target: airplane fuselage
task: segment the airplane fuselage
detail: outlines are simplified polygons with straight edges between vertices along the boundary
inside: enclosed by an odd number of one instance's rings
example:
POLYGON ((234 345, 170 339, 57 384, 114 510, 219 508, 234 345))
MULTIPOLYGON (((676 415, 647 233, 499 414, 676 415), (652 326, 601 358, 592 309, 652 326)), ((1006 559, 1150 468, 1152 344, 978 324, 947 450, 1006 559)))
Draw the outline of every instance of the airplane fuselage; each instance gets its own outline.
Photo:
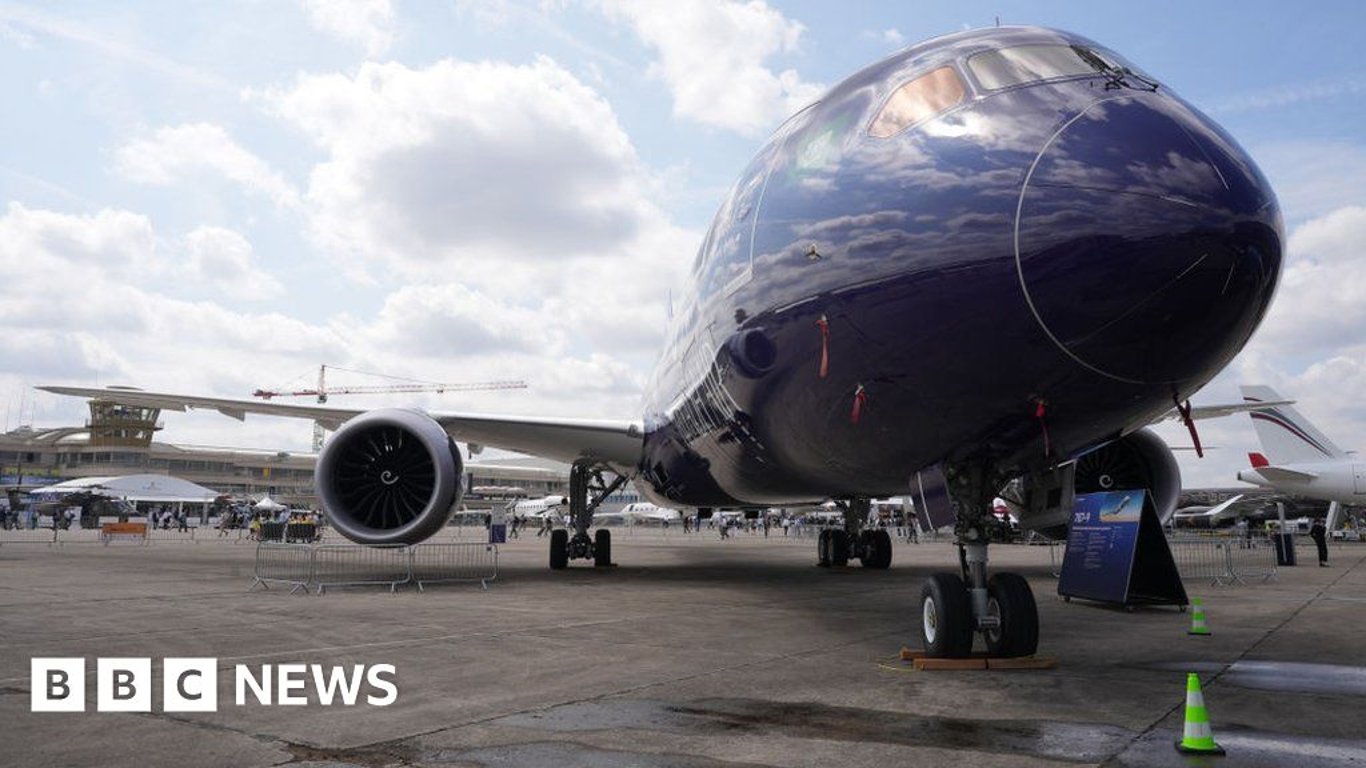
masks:
POLYGON ((906 492, 915 471, 939 462, 981 460, 1010 471, 1051 466, 1138 428, 1202 387, 1244 346, 1269 305, 1280 271, 1283 231, 1276 198, 1252 161, 1224 131, 1165 87, 1131 71, 1121 57, 1081 37, 1039 28, 999 28, 956 34, 914 46, 850 77, 782 126, 742 174, 705 237, 646 395, 644 449, 637 485, 657 503, 692 506, 756 506, 844 496, 887 496, 906 492))
POLYGON ((1366 464, 1360 464, 1349 461, 1327 461, 1323 462, 1298 463, 1238 471, 1238 480, 1291 495, 1351 505, 1366 505, 1366 464))

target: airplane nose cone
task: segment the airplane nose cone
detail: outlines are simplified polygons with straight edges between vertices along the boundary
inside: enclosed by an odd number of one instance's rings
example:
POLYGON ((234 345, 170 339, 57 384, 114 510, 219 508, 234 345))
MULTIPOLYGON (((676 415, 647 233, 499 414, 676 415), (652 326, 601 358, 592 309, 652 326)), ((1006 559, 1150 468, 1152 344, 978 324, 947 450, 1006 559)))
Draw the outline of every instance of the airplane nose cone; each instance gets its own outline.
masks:
POLYGON ((1102 98, 1066 121, 1040 151, 1022 186, 1016 219, 1015 250, 1022 290, 1040 325, 1063 351, 1082 365, 1113 378, 1138 383, 1179 382, 1211 375, 1235 355, 1254 331, 1271 300, 1279 273, 1284 236, 1278 205, 1264 177, 1236 143, 1208 120, 1172 97, 1147 92, 1102 98))

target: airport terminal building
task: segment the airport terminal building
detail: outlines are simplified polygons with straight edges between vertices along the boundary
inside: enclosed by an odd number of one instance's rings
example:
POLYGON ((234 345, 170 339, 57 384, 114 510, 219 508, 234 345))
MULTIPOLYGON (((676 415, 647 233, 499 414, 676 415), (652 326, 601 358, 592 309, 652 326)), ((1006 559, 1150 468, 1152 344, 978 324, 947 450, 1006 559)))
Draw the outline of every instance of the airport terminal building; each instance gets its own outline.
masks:
MULTIPOLYGON (((131 407, 92 399, 89 420, 82 426, 50 428, 21 427, 0 435, 0 487, 28 490, 68 480, 111 475, 164 474, 181 478, 233 497, 254 498, 267 495, 293 507, 317 507, 314 479, 315 453, 175 445, 154 439, 163 426, 159 409, 131 407)), ((466 506, 471 509, 486 508, 510 498, 535 497, 568 492, 569 466, 534 458, 520 457, 465 462, 466 506)))

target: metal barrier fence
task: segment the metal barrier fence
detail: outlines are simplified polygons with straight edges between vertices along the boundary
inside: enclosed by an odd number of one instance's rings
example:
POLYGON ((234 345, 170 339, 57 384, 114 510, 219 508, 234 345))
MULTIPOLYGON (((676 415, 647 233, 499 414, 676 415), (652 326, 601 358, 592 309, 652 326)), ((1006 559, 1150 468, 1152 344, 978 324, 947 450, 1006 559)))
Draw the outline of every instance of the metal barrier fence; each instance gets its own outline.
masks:
POLYGON ((253 588, 258 584, 268 589, 273 582, 291 586, 290 594, 302 590, 307 591, 312 582, 313 568, 313 553, 308 546, 282 545, 263 542, 256 547, 253 588))
POLYGON ((424 543, 410 548, 410 576, 420 591, 424 591, 424 585, 428 583, 466 581, 479 581, 482 588, 487 589, 487 583, 497 578, 497 547, 491 544, 473 543, 424 543))
POLYGON ((413 583, 423 592, 425 584, 441 582, 478 581, 484 589, 497 577, 497 547, 481 542, 436 543, 377 547, 357 545, 321 545, 262 541, 257 544, 253 586, 259 584, 267 588, 274 583, 291 585, 291 593, 301 590, 322 594, 328 587, 351 586, 388 586, 392 593, 401 585, 413 583))
POLYGON ((1246 579, 1259 579, 1264 582, 1275 577, 1277 570, 1276 552, 1271 539, 1262 535, 1250 538, 1176 535, 1168 537, 1168 543, 1183 580, 1207 581, 1212 584, 1223 585, 1234 583, 1246 583, 1246 579))
MULTIPOLYGON (((396 591, 399 585, 412 581, 411 547, 403 546, 318 545, 311 548, 312 558, 312 581, 318 594, 322 594, 325 588, 331 586, 388 586, 390 592, 396 591)), ((270 546, 263 542, 260 546, 270 546)))

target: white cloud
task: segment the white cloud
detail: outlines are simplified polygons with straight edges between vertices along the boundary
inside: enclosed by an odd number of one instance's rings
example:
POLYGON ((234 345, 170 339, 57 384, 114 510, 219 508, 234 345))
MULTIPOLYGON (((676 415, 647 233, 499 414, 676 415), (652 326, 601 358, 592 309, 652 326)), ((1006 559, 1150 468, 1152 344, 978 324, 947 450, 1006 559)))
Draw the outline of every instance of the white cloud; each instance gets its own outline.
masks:
POLYGON ((1270 109, 1280 109, 1303 103, 1356 95, 1366 90, 1366 79, 1356 76, 1329 80, 1321 80, 1261 88, 1256 92, 1237 95, 1216 105, 1211 111, 1217 114, 1232 113, 1270 109))
POLYGON ((368 333, 392 351, 420 357, 444 356, 456 349, 461 355, 537 354, 552 358, 562 356, 566 350, 562 324, 536 309, 500 302, 458 284, 406 286, 389 295, 368 333))
POLYGON ((804 81, 794 68, 775 72, 765 64, 772 56, 795 52, 805 27, 759 0, 741 3, 730 0, 682 0, 670 3, 640 3, 629 0, 590 0, 612 19, 629 23, 643 42, 656 50, 659 57, 651 71, 668 85, 674 99, 674 114, 705 124, 754 137, 774 127, 783 119, 818 98, 825 88, 821 85, 804 81))
POLYGON ((880 42, 896 48, 904 47, 905 41, 905 36, 897 28, 889 28, 881 30, 869 30, 864 32, 863 36, 880 42))
MULTIPOLYGON (((636 416, 643 366, 624 358, 620 345, 595 354, 575 351, 573 334, 579 318, 562 319, 553 313, 554 303, 529 293, 524 304, 512 303, 455 283, 435 283, 398 287, 370 314, 355 316, 341 312, 315 323, 292 316, 289 301, 277 302, 275 311, 245 311, 220 298, 187 300, 186 279, 213 280, 221 289, 224 277, 271 280, 256 269, 249 242, 231 230, 203 226, 180 238, 159 235, 145 216, 113 209, 81 216, 10 205, 0 219, 0 283, 13 293, 0 307, 0 357, 15 364, 0 372, 0 391, 13 392, 40 383, 127 384, 160 390, 241 397, 259 387, 273 387, 322 363, 446 382, 525 378, 533 387, 525 391, 346 399, 356 407, 406 404, 438 409, 630 418, 636 416)), ((181 442, 266 445, 295 450, 308 445, 308 427, 294 422, 253 419, 245 426, 215 416, 176 416, 166 439, 181 442)), ((39 395, 39 423, 71 423, 81 417, 83 403, 39 395)))
POLYGON ((315 215, 314 234, 329 246, 412 265, 457 258, 464 253, 494 248, 500 256, 547 262, 602 249, 628 237, 641 226, 646 210, 640 199, 640 173, 633 148, 609 106, 598 94, 547 58, 526 66, 445 60, 416 71, 400 64, 364 64, 355 75, 305 76, 290 90, 270 92, 266 97, 279 114, 309 135, 329 156, 312 171, 307 197, 315 215))
POLYGON ((1294 141, 1277 143, 1254 147, 1253 154, 1275 189, 1287 220, 1291 222, 1303 222, 1329 213, 1343 206, 1363 204, 1366 200, 1366 150, 1361 145, 1345 142, 1294 141))
POLYGON ((371 59, 383 55, 393 44, 395 36, 393 29, 395 16, 390 0, 302 0, 302 4, 311 25, 320 31, 344 41, 361 45, 371 59))
MULTIPOLYGON (((676 228, 649 198, 657 188, 610 106, 597 92, 551 60, 543 57, 528 65, 444 60, 418 70, 394 63, 362 65, 354 75, 301 76, 292 87, 274 89, 254 96, 313 140, 326 157, 312 171, 305 199, 313 239, 324 249, 372 269, 397 270, 398 278, 462 283, 511 302, 537 307, 552 298, 574 306, 606 289, 621 287, 623 274, 638 278, 630 291, 612 290, 614 306, 662 305, 671 280, 679 276, 696 244, 696 235, 676 228)), ((566 314, 558 312, 553 322, 565 323, 566 314)))
POLYGON ((37 50, 39 47, 33 35, 22 29, 8 23, 0 22, 0 39, 6 40, 13 43, 23 50, 37 50))
POLYGON ((248 300, 265 300, 275 298, 284 293, 284 287, 276 278, 256 267, 252 244, 244 237, 235 231, 219 227, 202 226, 186 235, 185 244, 189 258, 183 263, 183 271, 189 278, 234 298, 248 300))
POLYGON ((1366 246, 1366 207, 1345 207, 1296 228, 1288 239, 1286 264, 1275 302, 1257 336, 1256 345, 1285 358, 1297 359, 1339 348, 1346 342, 1366 342, 1361 333, 1366 326, 1366 259, 1362 251, 1366 246))
POLYGON ((117 172, 134 181, 157 185, 168 185, 185 181, 203 172, 215 173, 241 186, 248 192, 266 197, 281 208, 296 208, 299 204, 299 194, 295 188, 263 160, 241 146, 220 126, 204 123, 192 123, 160 128, 149 138, 131 142, 118 150, 115 160, 117 172))

